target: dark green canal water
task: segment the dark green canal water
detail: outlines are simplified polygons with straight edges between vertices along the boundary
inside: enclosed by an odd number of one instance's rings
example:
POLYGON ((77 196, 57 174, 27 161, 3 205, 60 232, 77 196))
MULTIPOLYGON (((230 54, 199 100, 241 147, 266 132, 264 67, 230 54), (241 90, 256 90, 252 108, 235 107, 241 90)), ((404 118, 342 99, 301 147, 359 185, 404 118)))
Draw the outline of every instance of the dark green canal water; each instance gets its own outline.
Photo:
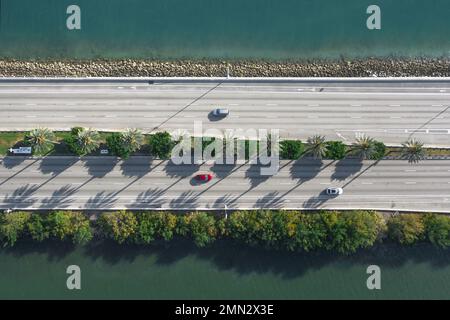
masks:
POLYGON ((278 59, 358 57, 377 56, 450 56, 450 0, 379 0, 375 3, 381 7, 381 30, 368 30, 366 26, 367 15, 366 8, 375 2, 367 0, 154 0, 1 0, 0 37, 0 56, 20 58, 91 58, 95 57, 116 58, 126 57, 175 59, 180 58, 225 58, 230 59, 253 58, 278 59), (66 8, 72 4, 78 4, 81 10, 81 30, 68 30, 66 26, 66 8))
POLYGON ((348 257, 338 256, 327 253, 305 255, 292 253, 272 252, 223 243, 207 249, 199 250, 186 243, 178 243, 167 247, 143 248, 118 246, 109 244, 97 244, 82 248, 73 248, 63 245, 39 245, 21 244, 13 249, 0 249, 0 299, 23 298, 48 298, 77 299, 82 298, 135 299, 318 299, 330 298, 337 299, 450 299, 450 252, 438 250, 428 245, 411 248, 402 248, 386 245, 348 257), (366 286, 366 267, 373 264, 380 266, 382 290, 378 291, 369 291, 366 286), (66 267, 74 264, 81 268, 81 291, 70 291, 66 289, 66 267))

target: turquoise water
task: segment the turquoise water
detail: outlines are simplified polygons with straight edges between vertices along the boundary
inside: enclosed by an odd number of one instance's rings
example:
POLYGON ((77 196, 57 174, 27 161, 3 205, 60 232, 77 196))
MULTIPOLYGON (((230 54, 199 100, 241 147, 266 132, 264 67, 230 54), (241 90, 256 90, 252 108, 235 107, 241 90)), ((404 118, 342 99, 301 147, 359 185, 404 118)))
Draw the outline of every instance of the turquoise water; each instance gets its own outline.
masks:
POLYGON ((29 298, 91 299, 95 298, 118 299, 329 299, 450 299, 450 252, 437 250, 429 246, 402 248, 386 245, 348 257, 337 256, 330 254, 307 254, 272 252, 223 243, 207 249, 199 250, 187 243, 178 243, 165 247, 140 248, 98 243, 84 248, 73 248, 62 244, 42 245, 22 244, 13 249, 0 249, 0 299, 29 298), (381 269, 381 291, 369 291, 366 287, 366 267, 373 264, 379 265, 381 269), (81 291, 70 291, 66 289, 66 267, 74 264, 81 268, 81 291))
POLYGON ((158 58, 169 59, 186 58, 229 59, 252 58, 279 59, 359 57, 374 56, 450 56, 450 17, 450 0, 376 0, 382 11, 382 30, 373 31, 366 29, 366 8, 375 2, 367 0, 146 0, 1 0, 0 45, 0 56, 22 58, 100 58, 158 58), (77 3, 81 9, 81 30, 69 31, 66 27, 66 6, 77 3))

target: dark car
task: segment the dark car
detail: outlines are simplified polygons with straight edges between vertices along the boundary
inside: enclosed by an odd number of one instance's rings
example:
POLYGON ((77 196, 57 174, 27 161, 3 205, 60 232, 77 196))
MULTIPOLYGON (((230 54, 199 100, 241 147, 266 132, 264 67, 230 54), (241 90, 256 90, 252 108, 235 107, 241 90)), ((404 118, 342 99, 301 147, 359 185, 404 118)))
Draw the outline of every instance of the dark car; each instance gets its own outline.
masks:
POLYGON ((214 110, 213 110, 212 114, 214 115, 212 116, 219 117, 227 117, 229 114, 229 110, 224 108, 218 108, 214 110))

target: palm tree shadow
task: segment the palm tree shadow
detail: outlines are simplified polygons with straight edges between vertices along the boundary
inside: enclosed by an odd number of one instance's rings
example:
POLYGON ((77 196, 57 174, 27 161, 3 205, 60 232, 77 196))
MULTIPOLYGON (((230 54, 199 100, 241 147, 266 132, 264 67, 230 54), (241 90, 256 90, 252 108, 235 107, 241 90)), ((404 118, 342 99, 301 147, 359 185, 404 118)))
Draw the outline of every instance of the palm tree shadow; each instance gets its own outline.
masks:
POLYGON ((153 188, 140 193, 132 204, 128 205, 129 208, 138 208, 142 209, 159 208, 164 204, 165 200, 162 198, 165 193, 165 191, 157 188, 153 188))
POLYGON ((279 192, 275 191, 267 194, 257 200, 255 206, 254 204, 254 208, 263 209, 279 208, 283 207, 286 201, 283 196, 280 195, 279 192))
POLYGON ((140 177, 144 176, 149 173, 152 169, 151 170, 152 160, 154 158, 146 157, 132 157, 130 158, 122 161, 120 165, 120 168, 124 176, 131 177, 140 177))
POLYGON ((303 203, 303 208, 312 209, 318 209, 329 200, 333 198, 332 197, 328 197, 325 190, 324 190, 317 196, 315 196, 310 198, 304 202, 303 203))
MULTIPOLYGON (((27 157, 17 157, 17 161, 15 157, 5 157, 2 162, 3 166, 8 169, 11 169, 18 165, 19 165, 27 159, 27 157)), ((23 172, 27 169, 31 167, 37 162, 40 160, 38 159, 37 159, 32 162, 10 176, 8 177, 4 180, 0 182, 0 186, 6 183, 15 177, 19 174, 23 172)))
POLYGON ((94 196, 89 198, 85 205, 86 210, 87 209, 101 209, 110 208, 114 205, 117 200, 116 196, 116 192, 113 192, 107 193, 103 191, 98 193, 94 196))
POLYGON ((226 207, 234 207, 238 199, 238 196, 233 195, 229 194, 226 194, 216 199, 214 203, 213 204, 213 208, 218 208, 222 209, 226 207))
POLYGON ((5 158, 4 156, 2 163, 5 168, 10 169, 11 169, 23 163, 29 157, 21 156, 6 156, 5 158))
POLYGON ((261 172, 261 168, 263 168, 263 166, 256 164, 251 164, 248 169, 245 173, 245 177, 250 181, 250 190, 255 188, 261 184, 267 181, 271 176, 269 175, 262 175, 261 172))
POLYGON ((211 165, 211 170, 218 179, 223 179, 229 176, 234 170, 236 168, 236 164, 219 164, 215 163, 212 167, 211 165))
POLYGON ((18 204, 22 207, 28 207, 34 204, 37 200, 36 198, 32 198, 32 196, 39 188, 39 186, 26 184, 28 185, 20 187, 13 191, 13 192, 10 196, 9 194, 5 196, 3 201, 4 203, 13 204, 15 205, 18 204))
POLYGON ((49 157, 45 157, 40 160, 39 170, 44 174, 51 174, 54 176, 56 176, 60 174, 67 169, 73 165, 78 161, 78 158, 74 158, 69 160, 66 159, 68 158, 49 157))
POLYGON ((181 164, 179 165, 175 164, 170 160, 168 161, 167 161, 165 165, 164 170, 169 177, 175 177, 184 178, 192 176, 195 173, 199 171, 200 165, 198 164, 181 164))
POLYGON ((65 208, 69 206, 69 204, 73 202, 73 199, 66 199, 71 196, 76 192, 78 188, 76 187, 71 187, 70 185, 66 185, 54 191, 50 197, 47 197, 42 200, 41 208, 50 209, 61 209, 65 208))
POLYGON ((91 156, 83 158, 84 166, 88 169, 88 173, 93 177, 97 178, 101 178, 105 176, 114 169, 118 162, 118 158, 114 157, 98 157, 91 156))
POLYGON ((347 159, 339 160, 335 165, 335 171, 332 175, 331 178, 332 180, 343 181, 356 174, 361 171, 361 170, 363 166, 363 162, 361 159, 357 159, 351 158, 353 159, 347 159))
POLYGON ((303 158, 296 161, 291 165, 290 170, 290 174, 292 178, 298 180, 297 184, 289 190, 284 193, 283 196, 284 197, 294 191, 298 188, 304 183, 314 178, 323 170, 332 164, 332 162, 323 167, 323 162, 321 159, 309 158, 303 158))
POLYGON ((297 160, 291 165, 290 170, 290 174, 292 178, 297 180, 301 184, 314 178, 323 170, 323 162, 321 159, 309 158, 302 158, 297 160))
POLYGON ((176 198, 172 199, 170 202, 170 208, 185 209, 196 209, 197 207, 198 199, 198 195, 191 191, 185 191, 180 195, 176 198))

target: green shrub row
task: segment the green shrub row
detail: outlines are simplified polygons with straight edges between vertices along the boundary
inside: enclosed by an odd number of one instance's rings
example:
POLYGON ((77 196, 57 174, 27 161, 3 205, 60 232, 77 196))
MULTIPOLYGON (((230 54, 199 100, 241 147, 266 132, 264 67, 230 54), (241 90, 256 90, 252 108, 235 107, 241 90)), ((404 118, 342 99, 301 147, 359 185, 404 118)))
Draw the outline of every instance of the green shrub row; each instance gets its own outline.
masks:
POLYGON ((56 239, 64 241, 68 240, 76 244, 84 244, 90 241, 93 237, 93 232, 89 221, 83 213, 71 211, 55 211, 48 214, 42 214, 26 212, 20 212, 4 213, 0 215, 0 240, 4 246, 13 246, 19 239, 28 238, 40 242, 49 238, 56 239))
POLYGON ((76 244, 85 244, 92 239, 94 228, 99 237, 113 240, 120 244, 125 243, 147 245, 157 241, 169 241, 176 237, 191 239, 199 247, 207 247, 220 238, 227 238, 252 246, 260 246, 270 249, 296 251, 332 250, 343 254, 352 253, 359 249, 371 247, 377 242, 387 239, 403 245, 411 245, 426 241, 442 248, 450 248, 450 217, 436 214, 402 214, 386 218, 377 212, 365 211, 303 213, 295 211, 280 211, 256 210, 234 212, 226 217, 200 212, 178 215, 166 212, 140 212, 120 211, 101 214, 96 222, 90 222, 83 213, 70 211, 57 211, 46 214, 23 212, 4 213, 0 217, 0 240, 4 246, 13 246, 18 240, 27 238, 37 241, 42 241, 49 238, 72 242, 76 244))

